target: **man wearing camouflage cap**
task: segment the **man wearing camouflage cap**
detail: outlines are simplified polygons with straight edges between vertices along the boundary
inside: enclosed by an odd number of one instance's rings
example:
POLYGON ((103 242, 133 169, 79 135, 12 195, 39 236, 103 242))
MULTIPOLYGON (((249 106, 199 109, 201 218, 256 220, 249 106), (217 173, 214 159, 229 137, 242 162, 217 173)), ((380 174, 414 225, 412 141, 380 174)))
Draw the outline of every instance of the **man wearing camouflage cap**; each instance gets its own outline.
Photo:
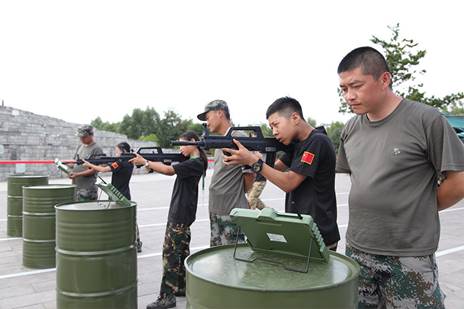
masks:
MULTIPOLYGON (((225 245, 234 243, 237 231, 237 227, 231 222, 230 211, 234 208, 248 208, 248 203, 245 194, 252 186, 254 179, 254 175, 249 168, 247 169, 240 166, 228 166, 223 163, 223 153, 221 149, 216 149, 214 159, 214 170, 209 190, 209 206, 211 230, 211 235, 210 246, 216 246, 225 245)), ((232 126, 228 105, 224 100, 214 100, 206 105, 204 112, 197 116, 199 120, 207 122, 208 129, 212 133, 223 135, 227 135, 232 126)), ((232 136, 246 136, 243 132, 233 131, 232 136)), ((239 235, 240 240, 244 241, 244 235, 239 235)))
MULTIPOLYGON (((69 177, 76 186, 76 196, 78 201, 88 201, 97 200, 96 174, 94 170, 85 168, 81 165, 75 165, 72 171, 69 175, 69 177)), ((94 138, 94 130, 92 126, 88 125, 85 125, 77 129, 77 135, 80 139, 81 143, 78 147, 74 156, 74 160, 81 159, 87 160, 94 157, 104 155, 102 148, 95 143, 94 138)))

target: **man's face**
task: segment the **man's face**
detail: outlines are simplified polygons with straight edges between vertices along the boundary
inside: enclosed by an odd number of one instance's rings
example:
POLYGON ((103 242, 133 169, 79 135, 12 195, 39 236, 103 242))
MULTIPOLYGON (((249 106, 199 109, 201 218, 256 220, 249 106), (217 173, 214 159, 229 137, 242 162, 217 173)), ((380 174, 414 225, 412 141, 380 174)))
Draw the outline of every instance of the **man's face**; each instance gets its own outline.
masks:
POLYGON ((220 127, 223 118, 221 117, 222 111, 218 111, 212 110, 214 111, 210 111, 206 114, 206 118, 207 126, 210 132, 215 133, 217 133, 217 131, 220 127))
POLYGON ((343 96, 349 106, 354 113, 360 115, 377 111, 383 102, 387 88, 388 89, 390 81, 390 75, 386 72, 380 76, 377 80, 371 75, 367 75, 363 73, 362 68, 359 67, 352 70, 340 73, 339 75, 340 81, 340 89, 342 90, 343 96))
POLYGON ((80 137, 80 140, 82 144, 89 145, 93 142, 93 136, 88 135, 86 136, 80 137))
POLYGON ((296 125, 295 121, 296 121, 295 117, 295 113, 288 117, 281 115, 277 112, 270 115, 268 120, 269 125, 272 130, 274 137, 280 142, 288 146, 293 140, 295 135, 296 125))

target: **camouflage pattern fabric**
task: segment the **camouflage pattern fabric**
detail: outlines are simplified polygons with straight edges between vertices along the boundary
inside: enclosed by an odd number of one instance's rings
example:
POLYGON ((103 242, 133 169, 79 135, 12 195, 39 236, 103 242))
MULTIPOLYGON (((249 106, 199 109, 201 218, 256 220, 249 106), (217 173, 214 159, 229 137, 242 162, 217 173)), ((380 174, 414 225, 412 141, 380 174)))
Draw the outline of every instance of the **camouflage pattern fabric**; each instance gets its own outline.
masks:
POLYGON ((96 201, 98 198, 98 191, 96 185, 95 188, 85 189, 87 188, 80 188, 76 189, 76 200, 79 201, 96 201))
MULTIPOLYGON (((230 216, 224 216, 212 214, 210 212, 211 237, 210 242, 210 246, 212 247, 224 245, 228 245, 235 244, 237 239, 237 233, 239 230, 238 226, 232 223, 230 216)), ((244 234, 240 233, 238 237, 238 242, 243 243, 245 239, 244 234)))
POLYGON ((363 252, 347 245, 346 251, 346 255, 357 261, 361 268, 359 287, 359 303, 358 308, 422 308, 420 309, 432 308, 437 309, 444 308, 444 295, 439 286, 438 279, 438 269, 434 255, 415 257, 401 257, 374 255, 363 252))
POLYGON ((263 191, 265 187, 266 183, 266 181, 255 181, 253 184, 251 189, 248 195, 248 199, 249 205, 251 209, 260 209, 260 210, 266 207, 265 205, 260 198, 259 198, 263 191))
POLYGON ((163 276, 161 282, 160 295, 164 297, 168 295, 173 295, 181 293, 185 293, 186 280, 184 262, 191 252, 189 247, 191 238, 191 232, 189 226, 182 224, 178 224, 168 223, 166 229, 165 238, 163 246, 162 263, 163 261, 163 276))

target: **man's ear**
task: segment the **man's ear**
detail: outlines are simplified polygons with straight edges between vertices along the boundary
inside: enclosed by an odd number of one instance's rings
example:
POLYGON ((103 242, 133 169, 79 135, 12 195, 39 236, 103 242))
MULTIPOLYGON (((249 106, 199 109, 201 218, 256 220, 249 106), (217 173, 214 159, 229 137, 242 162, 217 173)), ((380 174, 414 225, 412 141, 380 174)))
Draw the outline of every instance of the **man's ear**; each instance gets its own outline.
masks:
POLYGON ((293 123, 298 124, 300 123, 301 119, 301 118, 297 112, 293 112, 290 116, 290 120, 291 119, 293 123))
POLYGON ((380 79, 385 89, 387 88, 391 88, 392 81, 392 77, 391 73, 387 72, 384 72, 380 77, 380 79))

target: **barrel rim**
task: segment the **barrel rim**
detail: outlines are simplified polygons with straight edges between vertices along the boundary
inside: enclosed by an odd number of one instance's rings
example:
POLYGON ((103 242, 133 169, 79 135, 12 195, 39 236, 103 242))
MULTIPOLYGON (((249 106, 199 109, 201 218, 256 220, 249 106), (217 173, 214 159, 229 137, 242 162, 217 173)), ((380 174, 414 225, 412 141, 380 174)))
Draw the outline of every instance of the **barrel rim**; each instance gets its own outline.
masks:
MULTIPOLYGON (((251 287, 234 286, 215 281, 200 275, 195 274, 189 266, 189 262, 193 259, 206 253, 220 249, 231 249, 235 247, 235 245, 223 245, 225 246, 212 247, 196 252, 190 255, 185 259, 184 264, 186 270, 186 274, 188 274, 200 280, 220 286, 233 289, 240 290, 258 292, 288 293, 289 292, 304 292, 313 291, 324 290, 328 288, 336 288, 340 286, 344 285, 354 280, 358 280, 360 272, 360 267, 358 263, 354 260, 342 254, 333 251, 329 251, 329 255, 332 255, 345 261, 351 266, 352 272, 351 276, 347 277, 347 278, 340 282, 328 285, 321 286, 303 289, 299 289, 285 290, 281 289, 269 290, 251 287)), ((246 244, 238 244, 237 247, 250 247, 246 244)))
POLYGON ((26 179, 24 178, 31 179, 44 178, 48 179, 48 176, 44 175, 38 175, 20 174, 16 174, 8 176, 8 179, 26 179))
POLYGON ((76 188, 76 185, 72 184, 47 184, 45 185, 26 185, 22 187, 24 191, 24 189, 31 190, 44 189, 51 190, 67 188, 76 188))
POLYGON ((107 203, 117 203, 117 202, 110 200, 97 200, 95 201, 80 201, 70 202, 60 203, 54 206, 55 210, 66 211, 73 211, 77 212, 90 211, 113 211, 130 208, 135 207, 137 206, 136 202, 132 201, 130 206, 122 206, 118 208, 109 208, 93 209, 81 210, 77 209, 73 209, 59 208, 62 206, 78 204, 90 204, 98 202, 107 203))

